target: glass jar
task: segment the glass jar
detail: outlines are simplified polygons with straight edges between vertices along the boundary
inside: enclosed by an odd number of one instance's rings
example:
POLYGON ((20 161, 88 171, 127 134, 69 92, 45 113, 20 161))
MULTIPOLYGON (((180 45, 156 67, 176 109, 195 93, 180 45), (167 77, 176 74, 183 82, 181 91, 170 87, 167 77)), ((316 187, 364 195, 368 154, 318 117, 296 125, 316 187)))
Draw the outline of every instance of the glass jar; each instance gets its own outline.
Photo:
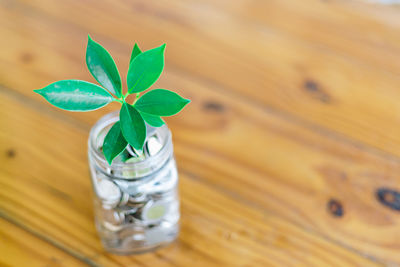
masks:
POLYGON ((143 154, 129 147, 114 160, 111 166, 106 161, 102 152, 102 146, 104 138, 114 123, 119 120, 119 112, 113 112, 101 118, 90 131, 88 156, 94 193, 95 221, 98 232, 104 246, 107 251, 120 254, 138 253, 148 251, 171 242, 176 238, 179 230, 179 219, 178 176, 173 151, 171 133, 166 125, 157 128, 147 125, 147 135, 143 154))

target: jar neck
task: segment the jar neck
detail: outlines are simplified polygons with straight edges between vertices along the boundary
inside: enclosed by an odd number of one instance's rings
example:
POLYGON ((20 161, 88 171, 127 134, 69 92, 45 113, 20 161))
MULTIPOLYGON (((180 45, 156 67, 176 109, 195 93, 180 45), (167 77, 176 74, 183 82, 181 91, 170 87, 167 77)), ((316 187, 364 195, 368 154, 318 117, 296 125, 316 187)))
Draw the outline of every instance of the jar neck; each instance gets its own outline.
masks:
POLYGON ((106 160, 101 150, 103 143, 105 137, 112 125, 119 120, 119 112, 116 111, 103 116, 91 129, 88 142, 88 152, 90 164, 94 165, 97 170, 102 172, 106 175, 113 179, 131 180, 144 179, 164 166, 173 154, 172 138, 171 133, 167 126, 165 125, 156 128, 147 126, 148 130, 146 140, 156 133, 162 145, 161 149, 155 154, 147 157, 142 160, 134 162, 123 162, 114 160, 114 162, 110 165, 106 160))

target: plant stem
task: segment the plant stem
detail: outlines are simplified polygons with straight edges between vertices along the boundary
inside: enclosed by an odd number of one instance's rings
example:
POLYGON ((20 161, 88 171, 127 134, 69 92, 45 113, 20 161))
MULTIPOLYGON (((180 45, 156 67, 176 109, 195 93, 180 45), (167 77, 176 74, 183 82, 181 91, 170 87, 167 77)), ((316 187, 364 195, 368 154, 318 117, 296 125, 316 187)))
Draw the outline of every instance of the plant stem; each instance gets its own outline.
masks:
POLYGON ((131 104, 134 105, 139 98, 140 94, 141 93, 136 93, 136 97, 133 103, 131 104))
MULTIPOLYGON (((125 101, 126 97, 130 94, 129 93, 128 91, 125 95, 122 95, 122 100, 120 99, 115 99, 114 97, 115 101, 121 102, 119 103, 127 102, 125 101)), ((131 105, 134 105, 135 103, 138 99, 140 95, 140 93, 136 93, 136 97, 134 101, 131 105)))

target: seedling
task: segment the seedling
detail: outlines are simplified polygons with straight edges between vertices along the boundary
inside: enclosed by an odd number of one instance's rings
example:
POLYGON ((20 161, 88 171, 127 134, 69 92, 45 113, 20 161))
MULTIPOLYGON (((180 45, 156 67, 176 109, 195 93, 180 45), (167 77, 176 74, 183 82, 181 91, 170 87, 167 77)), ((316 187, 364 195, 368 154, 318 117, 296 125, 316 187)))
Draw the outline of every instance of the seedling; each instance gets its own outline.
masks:
POLYGON ((33 90, 42 96, 50 103, 58 108, 70 111, 86 112, 101 108, 114 101, 121 103, 119 119, 111 128, 104 139, 103 148, 104 155, 109 164, 129 145, 139 151, 143 150, 146 134, 146 123, 154 127, 161 127, 164 123, 162 117, 174 115, 181 111, 190 101, 183 98, 174 92, 164 89, 153 89, 142 95, 139 95, 153 85, 162 73, 164 66, 164 58, 165 44, 155 48, 142 52, 136 43, 134 46, 127 75, 127 89, 124 95, 119 72, 113 59, 106 49, 94 41, 89 36, 86 53, 86 64, 91 74, 101 86, 89 82, 78 80, 64 80, 58 81, 38 90, 33 90), (137 94, 132 104, 126 101, 129 94, 137 94))

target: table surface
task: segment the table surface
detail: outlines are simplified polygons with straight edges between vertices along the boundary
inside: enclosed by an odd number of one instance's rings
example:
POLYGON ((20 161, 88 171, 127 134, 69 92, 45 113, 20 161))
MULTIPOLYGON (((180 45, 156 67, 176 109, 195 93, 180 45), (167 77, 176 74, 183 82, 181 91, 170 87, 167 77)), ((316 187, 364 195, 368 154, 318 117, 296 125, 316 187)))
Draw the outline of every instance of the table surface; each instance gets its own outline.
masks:
POLYGON ((0 266, 375 266, 400 264, 400 7, 379 5, 366 1, 322 0, 290 1, 218 0, 100 1, 0 0, 0 266), (84 113, 68 113, 51 106, 32 91, 60 79, 80 79, 94 81, 85 67, 85 52, 88 33, 107 48, 114 57, 124 80, 131 49, 135 41, 145 50, 167 42, 165 71, 154 87, 172 89, 193 101, 180 115, 165 119, 172 130, 180 177, 181 213, 181 232, 176 242, 152 253, 133 256, 115 256, 104 251, 97 236, 93 221, 92 194, 87 161, 87 141, 89 128, 103 115, 118 108, 117 102, 99 111, 84 113))

